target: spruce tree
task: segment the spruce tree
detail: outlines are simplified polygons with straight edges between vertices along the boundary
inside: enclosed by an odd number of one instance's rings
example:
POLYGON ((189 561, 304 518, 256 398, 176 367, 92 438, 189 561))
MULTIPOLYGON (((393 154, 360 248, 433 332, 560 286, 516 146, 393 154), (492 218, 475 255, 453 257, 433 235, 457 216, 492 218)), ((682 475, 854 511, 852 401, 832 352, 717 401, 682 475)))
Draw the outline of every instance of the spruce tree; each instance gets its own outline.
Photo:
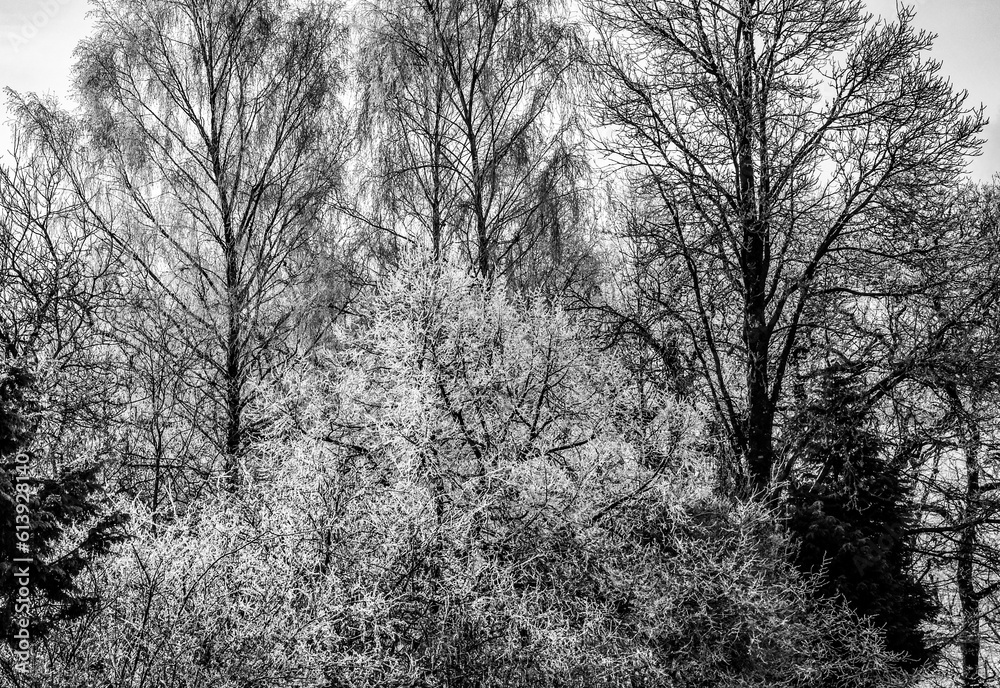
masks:
POLYGON ((76 584, 76 577, 94 557, 107 553, 112 544, 122 538, 123 515, 106 511, 101 495, 101 484, 97 465, 69 470, 54 476, 44 476, 36 464, 37 415, 40 410, 36 392, 36 378, 29 366, 9 363, 0 375, 0 631, 8 642, 20 628, 18 621, 26 618, 31 639, 45 636, 58 621, 77 618, 88 612, 98 599, 84 593, 76 584), (68 531, 78 526, 85 526, 79 537, 70 542, 68 531), (19 605, 20 589, 26 580, 29 594, 19 605), (27 540, 19 539, 18 532, 28 532, 27 540), (19 524, 28 526, 28 531, 18 531, 19 524), (27 568, 27 576, 14 575, 27 568))
POLYGON ((826 597, 842 596, 853 610, 883 629, 887 648, 902 655, 901 665, 910 671, 925 665, 934 655, 920 626, 938 611, 932 595, 912 574, 911 536, 907 535, 913 518, 908 481, 888 458, 852 371, 834 368, 822 373, 817 394, 796 416, 793 425, 797 439, 794 444, 802 469, 790 486, 787 507, 787 525, 798 541, 793 563, 803 572, 818 575, 816 594, 826 597))

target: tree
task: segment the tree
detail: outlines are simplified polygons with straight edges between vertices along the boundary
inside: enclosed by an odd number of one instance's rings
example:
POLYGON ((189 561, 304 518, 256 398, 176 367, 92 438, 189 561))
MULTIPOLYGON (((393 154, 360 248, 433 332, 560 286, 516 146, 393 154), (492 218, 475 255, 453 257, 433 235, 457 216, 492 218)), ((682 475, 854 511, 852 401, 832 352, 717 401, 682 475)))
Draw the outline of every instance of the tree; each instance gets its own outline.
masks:
POLYGON ((538 0, 387 0, 366 6, 369 27, 359 51, 358 69, 361 80, 361 125, 370 150, 370 208, 361 213, 368 223, 380 230, 387 254, 398 256, 401 248, 420 245, 439 256, 462 256, 481 276, 519 277, 518 282, 531 284, 554 270, 572 280, 587 246, 578 227, 586 200, 587 172, 572 111, 559 105, 583 54, 576 27, 564 19, 558 5, 538 0))
POLYGON ((59 165, 21 129, 15 129, 10 157, 0 170, 0 448, 0 633, 13 650, 23 650, 15 632, 37 640, 52 632, 57 623, 77 618, 93 609, 99 599, 78 587, 78 575, 122 537, 123 518, 104 503, 100 456, 108 446, 107 431, 116 410, 109 400, 109 389, 115 382, 110 355, 98 323, 119 302, 117 253, 108 249, 93 225, 80 222, 59 165))
POLYGON ((0 590, 0 624, 5 642, 16 648, 23 649, 15 638, 21 628, 26 628, 31 638, 40 639, 51 633, 57 624, 77 619, 91 612, 102 600, 98 595, 90 594, 79 586, 78 577, 97 559, 109 554, 113 545, 123 540, 126 517, 119 512, 110 512, 103 500, 103 485, 97 466, 67 471, 53 478, 32 477, 26 482, 16 482, 11 457, 5 456, 6 463, 0 477, 0 491, 6 503, 0 518, 4 532, 2 543, 5 553, 2 563, 4 582, 0 590), (32 525, 29 556, 17 549, 14 498, 20 486, 29 486, 33 493, 26 505, 32 525), (18 571, 28 571, 28 596, 21 597, 18 571), (27 600, 27 616, 20 613, 21 600, 27 600), (23 618, 29 624, 25 627, 18 625, 23 618))
POLYGON ((182 346, 198 358, 196 389, 222 420, 207 430, 224 459, 224 473, 232 485, 252 429, 243 420, 253 387, 282 353, 284 339, 300 309, 294 292, 308 270, 308 247, 337 182, 342 147, 335 100, 341 77, 335 46, 341 31, 330 8, 315 4, 299 7, 283 0, 158 2, 106 0, 94 4, 95 34, 80 45, 76 77, 86 111, 85 128, 30 99, 21 100, 22 116, 47 136, 50 147, 64 166, 81 203, 111 242, 126 252, 150 293, 169 301, 181 321, 176 329, 182 346))
MULTIPOLYGON (((65 172, 41 142, 24 128, 15 126, 9 159, 0 169, 0 341, 5 359, 31 370, 38 393, 47 398, 47 426, 44 432, 47 456, 73 455, 105 433, 118 410, 113 400, 119 372, 104 326, 111 312, 123 305, 121 252, 103 238, 99 228, 80 213, 65 172)), ((63 467, 53 464, 52 471, 63 467)))
MULTIPOLYGON (((796 386, 812 384, 818 370, 840 369, 856 419, 865 418, 863 428, 844 433, 845 438, 857 437, 862 429, 878 437, 870 466, 886 465, 910 490, 915 521, 906 528, 906 539, 914 553, 911 573, 934 591, 943 611, 929 626, 933 646, 941 650, 937 672, 959 678, 964 685, 977 686, 990 677, 990 626, 995 623, 998 583, 996 525, 1000 504, 996 497, 995 422, 997 303, 996 227, 995 196, 990 189, 966 185, 945 192, 929 213, 908 215, 893 229, 896 269, 877 280, 879 296, 866 298, 864 309, 841 302, 816 303, 811 319, 828 324, 805 339, 793 368, 796 386)), ((793 484, 818 470, 807 468, 819 451, 808 450, 818 433, 808 424, 791 423, 789 431, 805 475, 792 474, 793 484)))
POLYGON ((112 546, 123 538, 124 515, 107 509, 102 499, 103 488, 99 464, 92 462, 48 475, 38 460, 43 458, 44 443, 34 442, 40 423, 38 417, 43 408, 38 398, 35 373, 22 361, 5 358, 0 380, 0 553, 0 629, 5 643, 25 657, 30 646, 53 631, 56 624, 79 618, 92 610, 100 598, 89 595, 78 586, 77 576, 98 558, 109 553, 112 546))
POLYGON ((995 259, 999 239, 995 185, 968 185, 950 195, 947 212, 940 217, 933 243, 948 250, 927 252, 915 274, 920 292, 906 299, 905 326, 898 329, 909 334, 897 348, 922 352, 906 356, 918 362, 892 395, 897 424, 906 430, 900 448, 917 489, 921 520, 912 531, 917 537, 918 560, 926 578, 934 583, 947 613, 936 630, 946 659, 964 687, 977 688, 991 680, 991 629, 996 623, 996 595, 1000 588, 996 526, 1000 519, 1000 505, 995 433, 1000 361, 997 357, 998 264, 995 259), (923 340, 917 346, 905 340, 923 340))
POLYGON ((978 151, 982 112, 965 107, 965 93, 955 93, 935 62, 922 58, 933 37, 912 27, 913 10, 902 8, 892 24, 866 16, 858 0, 684 0, 668 4, 640 0, 617 0, 588 6, 600 38, 593 61, 600 74, 598 123, 609 128, 603 147, 629 176, 635 195, 626 238, 643 252, 651 286, 644 295, 684 339, 735 455, 742 459, 746 490, 762 494, 789 477, 795 458, 780 451, 788 369, 804 337, 825 327, 807 316, 818 302, 839 301, 845 309, 863 310, 880 276, 894 271, 896 216, 931 213, 938 189, 962 172, 964 156, 978 151))
POLYGON ((820 577, 817 593, 831 598, 842 596, 854 611, 883 630, 887 649, 901 654, 901 665, 912 671, 935 659, 934 649, 922 626, 933 619, 937 610, 929 584, 916 580, 913 569, 915 511, 908 483, 899 468, 886 459, 859 381, 852 371, 832 369, 819 375, 812 395, 802 392, 804 407, 791 420, 799 445, 795 449, 801 467, 787 496, 787 525, 798 541, 793 560, 800 570, 820 577))

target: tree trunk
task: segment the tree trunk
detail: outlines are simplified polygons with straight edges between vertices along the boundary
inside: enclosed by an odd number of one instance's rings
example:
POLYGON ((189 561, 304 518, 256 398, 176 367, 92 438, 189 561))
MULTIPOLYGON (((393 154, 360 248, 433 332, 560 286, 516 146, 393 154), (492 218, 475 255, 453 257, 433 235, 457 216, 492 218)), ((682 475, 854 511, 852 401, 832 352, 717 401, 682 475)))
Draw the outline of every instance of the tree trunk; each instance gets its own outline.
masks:
POLYGON ((769 485, 773 461, 773 433, 774 411, 770 395, 769 375, 770 333, 768 328, 766 287, 769 268, 768 228, 758 209, 754 156, 755 102, 755 70, 753 13, 755 9, 753 0, 742 0, 738 52, 740 67, 737 101, 737 177, 743 239, 741 260, 744 288, 744 341, 746 348, 747 395, 745 458, 747 462, 749 488, 753 493, 762 494, 769 485))
POLYGON ((966 463, 965 510, 965 527, 961 530, 957 553, 957 586, 962 619, 962 630, 960 641, 962 660, 962 688, 981 688, 983 682, 979 674, 981 639, 979 597, 976 588, 974 559, 978 541, 978 526, 973 525, 979 516, 981 492, 978 453, 980 440, 978 431, 970 420, 967 424, 963 419, 962 424, 969 426, 962 434, 966 463))
POLYGON ((226 279, 228 295, 228 303, 225 363, 224 376, 226 428, 224 454, 224 468, 227 485, 231 489, 235 489, 239 482, 238 465, 243 448, 243 426, 242 421, 243 399, 242 325, 241 321, 243 306, 242 290, 239 281, 236 247, 230 224, 226 222, 226 239, 228 244, 226 258, 226 279))

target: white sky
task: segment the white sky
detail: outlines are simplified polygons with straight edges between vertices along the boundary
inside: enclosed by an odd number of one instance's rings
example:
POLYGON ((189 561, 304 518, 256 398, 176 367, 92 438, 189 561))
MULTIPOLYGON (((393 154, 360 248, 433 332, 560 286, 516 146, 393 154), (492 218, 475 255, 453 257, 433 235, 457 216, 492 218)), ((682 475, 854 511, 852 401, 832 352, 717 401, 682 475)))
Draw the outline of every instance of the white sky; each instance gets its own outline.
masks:
POLYGON ((88 23, 85 17, 87 10, 87 0, 0 0, 0 87, 22 91, 49 92, 65 97, 67 93, 72 54, 77 42, 88 33, 88 23))
MULTIPOLYGON (((905 3, 916 8, 915 22, 918 27, 939 34, 930 56, 943 63, 942 72, 950 77, 956 88, 969 91, 968 104, 986 105, 986 116, 993 121, 985 131, 986 144, 982 156, 972 162, 970 169, 974 177, 985 180, 1000 171, 1000 0, 909 0, 905 3)), ((866 0, 869 10, 875 14, 895 16, 896 0, 866 0)))
MULTIPOLYGON (((955 85, 970 92, 969 102, 986 104, 986 115, 994 120, 985 133, 989 140, 982 156, 971 163, 972 175, 985 180, 1000 170, 1000 28, 1000 0, 908 0, 917 9, 916 22, 920 27, 940 34, 931 56, 943 62, 943 72, 951 77, 955 85)), ((9 87, 23 91, 50 92, 62 97, 67 96, 72 55, 76 43, 88 33, 87 0, 0 0, 0 88, 9 87)), ((873 14, 895 14, 896 0, 865 0, 873 14)))

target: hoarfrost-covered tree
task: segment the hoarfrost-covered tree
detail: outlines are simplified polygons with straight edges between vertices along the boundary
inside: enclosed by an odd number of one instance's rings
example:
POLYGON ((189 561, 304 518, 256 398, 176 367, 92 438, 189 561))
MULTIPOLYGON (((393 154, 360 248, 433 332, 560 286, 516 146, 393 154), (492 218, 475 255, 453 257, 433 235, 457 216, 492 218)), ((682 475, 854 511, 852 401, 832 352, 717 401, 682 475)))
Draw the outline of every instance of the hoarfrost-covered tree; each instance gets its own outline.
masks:
POLYGON ((104 685, 128 685, 140 675, 152 683, 347 685, 369 688, 425 682, 496 687, 675 685, 679 686, 814 685, 892 686, 898 680, 875 630, 860 624, 839 602, 819 601, 782 557, 788 545, 762 504, 730 502, 711 493, 711 466, 699 452, 700 418, 687 407, 663 396, 645 434, 634 433, 635 386, 616 358, 598 350, 567 314, 540 301, 511 303, 498 285, 486 287, 461 268, 432 261, 413 261, 385 283, 369 305, 372 321, 352 334, 348 346, 288 371, 282 383, 256 398, 253 410, 274 420, 256 451, 270 466, 265 478, 235 494, 220 492, 158 531, 149 527, 96 575, 114 593, 93 622, 49 645, 39 663, 50 686, 77 685, 83 678, 104 685))

